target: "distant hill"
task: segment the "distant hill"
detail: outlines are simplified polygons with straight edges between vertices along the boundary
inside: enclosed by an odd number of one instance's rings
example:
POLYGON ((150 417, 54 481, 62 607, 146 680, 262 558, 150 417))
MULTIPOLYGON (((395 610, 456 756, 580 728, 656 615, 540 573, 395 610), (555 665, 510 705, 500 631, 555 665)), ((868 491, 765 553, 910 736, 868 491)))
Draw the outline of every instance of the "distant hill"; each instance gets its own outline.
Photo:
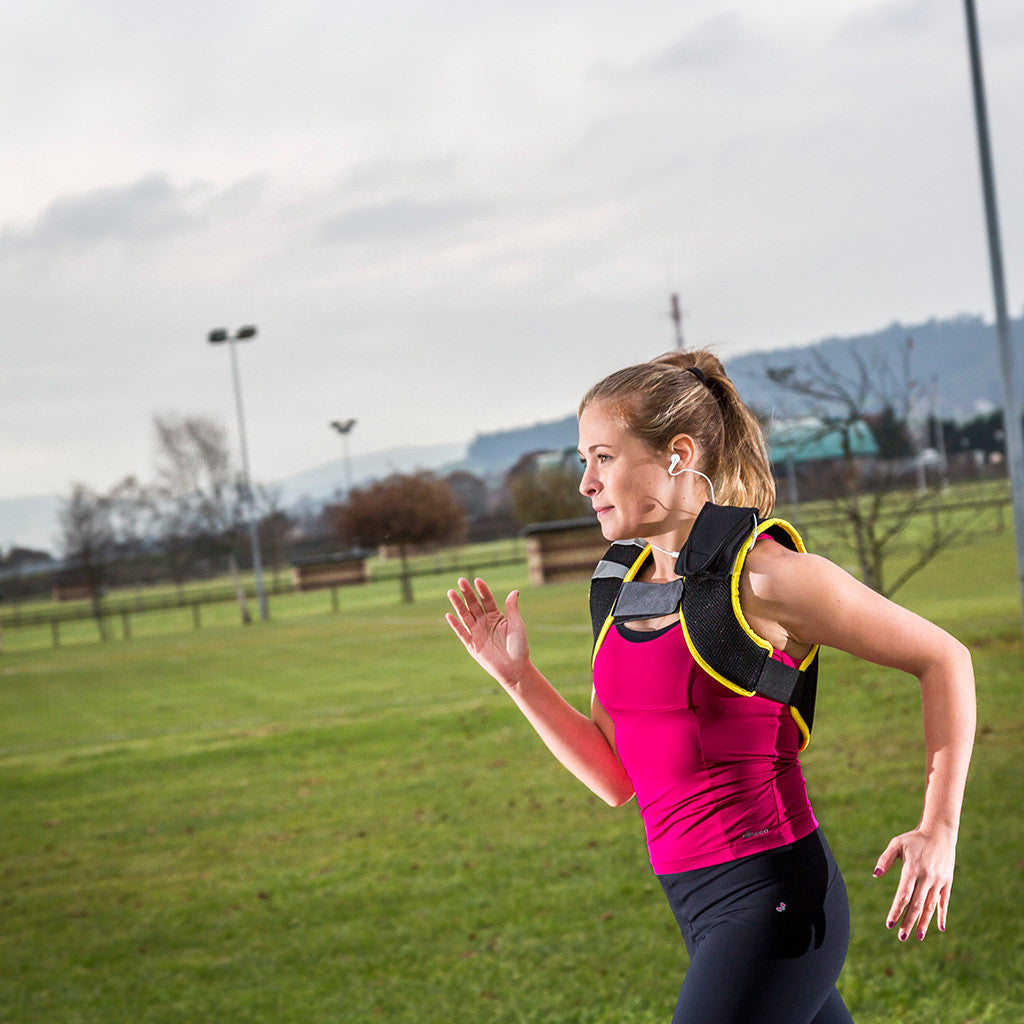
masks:
MULTIPOLYGON (((937 416, 962 420, 1002 404, 1001 383, 995 327, 976 316, 962 316, 912 325, 895 323, 877 332, 849 338, 830 337, 811 345, 744 354, 725 361, 727 371, 748 403, 763 411, 786 415, 787 400, 766 377, 768 367, 782 367, 800 362, 812 349, 824 357, 830 366, 841 373, 854 370, 853 349, 870 362, 883 358, 894 373, 901 374, 908 337, 912 340, 909 356, 910 375, 929 399, 934 381, 937 416)), ((1019 354, 1024 346, 1024 317, 1011 321, 1019 354)), ((1024 353, 1018 356, 1020 369, 1024 372, 1024 353)))
MULTIPOLYGON (((381 478, 395 472, 410 472, 424 468, 434 468, 463 459, 466 451, 466 442, 449 444, 410 446, 357 455, 351 458, 351 472, 354 485, 381 478)), ((342 493, 346 485, 346 469, 343 457, 294 474, 275 482, 273 486, 279 489, 282 503, 287 507, 303 499, 309 499, 320 502, 333 499, 342 493)))
POLYGON ((526 453, 543 450, 556 450, 575 447, 577 443, 577 417, 573 414, 561 419, 516 429, 477 435, 469 445, 463 464, 468 470, 486 478, 502 472, 511 466, 526 453))

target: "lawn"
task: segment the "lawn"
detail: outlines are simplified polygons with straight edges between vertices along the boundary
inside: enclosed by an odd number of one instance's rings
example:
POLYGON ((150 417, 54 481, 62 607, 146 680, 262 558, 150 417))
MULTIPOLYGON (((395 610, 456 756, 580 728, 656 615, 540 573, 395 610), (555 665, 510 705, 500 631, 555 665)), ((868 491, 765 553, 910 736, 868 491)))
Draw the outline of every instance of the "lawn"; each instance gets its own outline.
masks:
MULTIPOLYGON (((135 637, 131 641, 8 653, 0 657, 0 1024, 191 1022, 541 1022, 548 1024, 652 1024, 668 1021, 685 965, 684 947, 647 863, 636 808, 607 809, 554 763, 502 693, 469 662, 443 622, 445 580, 417 580, 417 604, 345 605, 337 615, 315 610, 246 628, 225 621, 198 632, 135 637)), ((1024 1016, 1024 853, 1021 837, 1024 642, 1008 530, 934 562, 900 594, 901 600, 951 629, 973 646, 979 687, 980 727, 960 843, 958 873, 947 934, 901 945, 883 925, 895 881, 870 877, 875 860, 891 835, 917 821, 923 780, 923 749, 914 681, 833 653, 825 655, 815 735, 804 762, 815 806, 846 876, 853 910, 853 943, 840 986, 859 1024, 1018 1023, 1024 1016)), ((589 694, 585 585, 522 589, 535 659, 578 707, 589 694)), ((525 585, 523 568, 495 572, 495 589, 525 585)))

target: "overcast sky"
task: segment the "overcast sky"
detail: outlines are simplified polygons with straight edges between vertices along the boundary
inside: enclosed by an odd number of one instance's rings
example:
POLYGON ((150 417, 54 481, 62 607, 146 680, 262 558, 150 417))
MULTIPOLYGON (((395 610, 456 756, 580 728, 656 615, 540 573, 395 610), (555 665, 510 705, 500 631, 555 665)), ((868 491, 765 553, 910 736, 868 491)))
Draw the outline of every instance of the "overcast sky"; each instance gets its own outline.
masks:
MULTIPOLYGON (((73 479, 105 488, 127 473, 152 476, 152 414, 202 412, 235 427, 228 352, 205 343, 210 328, 257 324, 260 336, 239 350, 254 476, 269 482, 341 454, 328 420, 356 416, 351 452, 444 441, 565 415, 595 378, 673 346, 668 295, 681 293, 688 343, 715 343, 723 355, 963 312, 992 314, 962 5, 958 0, 770 0, 613 3, 599 0, 371 2, 43 1, 6 7, 0 42, 0 318, 0 497, 64 493, 73 479)), ((978 0, 1011 307, 1024 295, 1024 5, 1018 0, 978 0)))

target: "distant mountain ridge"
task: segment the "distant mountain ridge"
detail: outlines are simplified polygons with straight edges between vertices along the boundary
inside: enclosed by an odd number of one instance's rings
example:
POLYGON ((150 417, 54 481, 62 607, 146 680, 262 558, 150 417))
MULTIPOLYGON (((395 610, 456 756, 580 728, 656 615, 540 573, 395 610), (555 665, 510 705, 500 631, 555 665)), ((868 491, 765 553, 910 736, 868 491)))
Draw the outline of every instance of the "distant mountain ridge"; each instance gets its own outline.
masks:
POLYGON ((577 430, 577 417, 573 414, 558 420, 536 424, 526 427, 477 435, 469 445, 464 461, 466 468, 485 477, 508 468, 529 452, 544 450, 557 450, 576 446, 577 430))
MULTIPOLYGON (((746 353, 722 360, 744 399, 758 410, 784 418, 796 411, 794 402, 768 381, 766 369, 794 364, 815 349, 839 372, 854 370, 854 349, 869 361, 884 359, 893 373, 900 373, 910 337, 909 370, 930 404, 932 392, 938 416, 965 419, 1003 404, 994 325, 972 314, 908 325, 896 322, 878 331, 847 338, 832 336, 810 344, 746 353)), ((573 448, 577 441, 575 414, 548 421, 479 435, 462 443, 395 448, 351 458, 352 479, 356 485, 398 471, 432 469, 442 472, 464 469, 494 482, 525 453, 540 450, 573 448)), ((0 549, 20 545, 52 550, 58 533, 56 514, 61 499, 55 497, 29 497, 0 500, 0 549)), ((304 499, 319 503, 338 497, 347 480, 344 460, 339 458, 274 482, 284 506, 292 506, 304 499)), ((1024 372, 1024 315, 1011 320, 1020 369, 1024 372)))
MULTIPOLYGON (((838 372, 854 372, 854 349, 870 363, 876 358, 884 359, 893 373, 901 375, 905 351, 909 357, 910 375, 919 391, 930 398, 934 388, 937 416, 962 420, 1003 404, 995 327, 978 316, 961 315, 953 318, 909 325, 897 322, 877 332, 847 338, 831 337, 809 345, 749 353, 725 360, 726 369, 746 401, 767 413, 785 403, 778 389, 767 380, 768 367, 784 367, 805 358, 811 349, 821 355, 838 372)), ((1024 373, 1024 316, 1011 320, 1019 371, 1024 373)))

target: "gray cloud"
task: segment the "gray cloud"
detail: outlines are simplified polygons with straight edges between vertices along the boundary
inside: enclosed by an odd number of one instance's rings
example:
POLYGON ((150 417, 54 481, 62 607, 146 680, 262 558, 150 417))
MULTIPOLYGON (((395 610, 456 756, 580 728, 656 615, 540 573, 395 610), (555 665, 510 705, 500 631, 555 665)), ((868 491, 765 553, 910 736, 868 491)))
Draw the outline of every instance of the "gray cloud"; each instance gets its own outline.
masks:
POLYGON ((106 187, 82 194, 60 197, 51 202, 33 223, 24 228, 6 227, 0 232, 0 257, 36 251, 86 247, 109 239, 129 240, 163 235, 186 228, 193 219, 181 195, 163 175, 154 174, 124 186, 106 187))
POLYGON ((671 72, 719 65, 736 59, 746 47, 749 38, 736 12, 730 11, 707 20, 678 38, 671 46, 652 60, 648 66, 650 70, 671 72))
POLYGON ((61 196, 55 199, 27 226, 6 225, 0 232, 0 258, 43 252, 59 252, 84 249, 107 241, 150 242, 200 226, 212 220, 244 214, 257 204, 266 186, 265 178, 257 176, 248 177, 217 190, 203 183, 180 187, 173 185, 165 174, 154 173, 126 185, 102 187, 85 193, 61 196))
POLYGON ((494 208, 492 204, 473 199, 424 201, 409 197, 403 197, 365 205, 326 218, 321 224, 320 237, 329 242, 355 242, 397 238, 404 235, 429 233, 441 230, 447 233, 489 214, 494 208))
POLYGON ((836 34, 836 41, 865 45, 875 44, 887 37, 891 43, 898 36, 915 35, 930 27, 938 17, 935 4, 929 0, 887 0, 887 2, 865 8, 850 15, 839 28, 836 34))

